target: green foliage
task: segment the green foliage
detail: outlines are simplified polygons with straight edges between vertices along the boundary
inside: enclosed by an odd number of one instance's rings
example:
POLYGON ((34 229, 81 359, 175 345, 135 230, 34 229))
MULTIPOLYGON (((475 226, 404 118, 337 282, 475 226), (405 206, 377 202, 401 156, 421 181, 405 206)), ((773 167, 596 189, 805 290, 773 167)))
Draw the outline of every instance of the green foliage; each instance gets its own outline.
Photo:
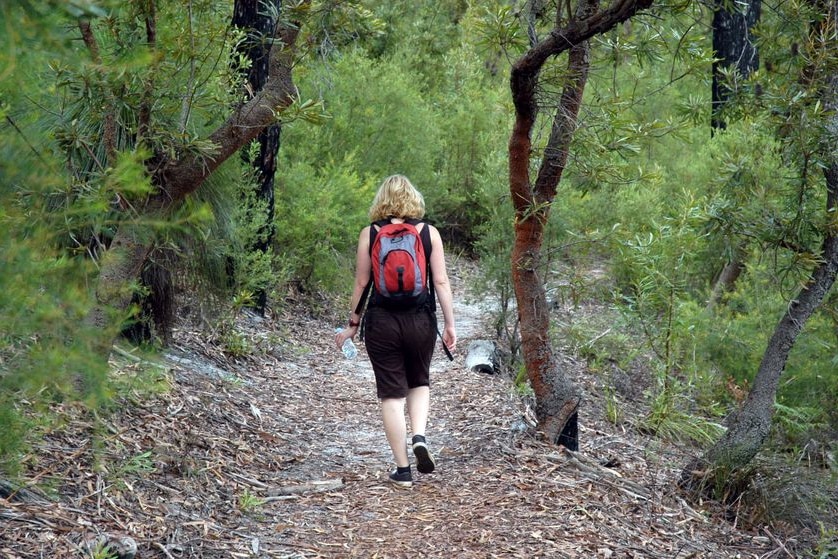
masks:
POLYGON ((603 311, 602 313, 591 317, 581 316, 571 316, 571 320, 566 320, 561 317, 555 321, 554 326, 558 339, 567 350, 586 359, 590 370, 599 371, 604 363, 611 362, 621 368, 628 368, 632 362, 644 349, 636 334, 632 335, 631 330, 633 323, 613 312, 603 311))
POLYGON ((237 502, 237 506, 240 511, 245 514, 254 514, 264 503, 264 501, 258 497, 254 495, 246 488, 238 497, 237 502))
POLYGON ((294 161, 293 152, 305 149, 305 159, 320 164, 344 164, 351 161, 351 168, 380 180, 384 177, 398 172, 410 177, 421 191, 425 192, 428 178, 432 176, 440 136, 432 108, 423 97, 415 76, 392 61, 368 59, 362 52, 356 50, 346 54, 329 67, 299 74, 300 88, 309 91, 320 91, 325 109, 331 117, 328 126, 314 128, 292 125, 284 132, 284 142, 288 149, 284 154, 288 161, 294 161))
POLYGON ((9 475, 16 475, 20 467, 20 462, 18 458, 25 451, 24 434, 27 430, 27 425, 17 407, 17 400, 19 393, 10 391, 4 387, 0 387, 3 393, 0 399, 0 424, 3 428, 0 432, 0 471, 4 472, 9 475))
MULTIPOLYGON (((66 397, 87 399, 92 405, 107 396, 103 383, 107 366, 94 353, 101 339, 110 333, 80 327, 91 301, 83 280, 90 271, 90 264, 71 259, 56 244, 64 215, 43 212, 42 203, 61 175, 60 162, 47 153, 37 153, 26 136, 4 119, 0 149, 4 163, 0 168, 0 251, 3 255, 3 265, 0 269, 0 321, 4 326, 0 341, 0 399, 3 411, 0 421, 0 458, 3 471, 14 471, 18 465, 15 454, 24 448, 23 436, 27 425, 18 402, 29 399, 36 402, 66 397)), ((9 92, 8 83, 2 82, 4 92, 9 92)))
POLYGON ((624 414, 622 409, 613 389, 607 389, 605 395, 605 419, 610 423, 617 426, 623 422, 624 414))
POLYGON ((225 354, 235 359, 244 358, 257 352, 259 344, 250 338, 247 333, 241 331, 238 322, 242 312, 254 306, 255 302, 253 292, 243 289, 232 295, 229 301, 222 302, 216 310, 217 314, 214 320, 214 325, 209 334, 210 338, 218 345, 225 354))
POLYGON ((198 137, 207 121, 204 117, 228 105, 227 85, 215 78, 213 64, 194 64, 194 72, 182 72, 196 56, 209 57, 228 52, 231 46, 224 38, 230 17, 214 1, 190 3, 196 10, 195 28, 180 28, 180 2, 158 2, 158 52, 148 51, 140 3, 90 2, 61 3, 60 9, 48 11, 25 2, 2 5, 3 28, 14 31, 4 36, 0 67, 0 111, 2 131, 0 177, 0 248, 5 260, 0 275, 0 320, 6 326, 0 341, 0 399, 3 405, 0 448, 3 472, 14 472, 16 453, 25 450, 24 427, 46 413, 51 401, 82 399, 93 410, 110 400, 118 386, 108 381, 108 364, 104 356, 116 332, 87 328, 84 322, 91 306, 97 268, 93 262, 118 226, 130 226, 150 240, 204 227, 209 215, 204 204, 196 204, 191 212, 183 210, 169 222, 157 216, 139 221, 137 207, 152 187, 145 165, 153 151, 161 155, 189 152, 203 155, 210 146, 198 137), (134 146, 140 105, 147 87, 161 85, 153 99, 155 111, 150 145, 134 146), (108 17, 91 20, 97 54, 80 41, 75 17, 101 15, 107 9, 108 17), (106 143, 105 116, 112 115, 116 131, 113 143, 106 143), (191 92, 186 103, 179 92, 191 92))
POLYGON ((532 397, 534 393, 528 377, 526 368, 522 363, 517 366, 517 372, 514 379, 514 384, 517 394, 524 397, 532 397))
POLYGON ((474 35, 474 45, 489 59, 499 56, 502 53, 511 58, 516 57, 524 52, 528 45, 528 39, 524 26, 519 24, 515 10, 512 6, 497 2, 472 6, 468 13, 469 17, 466 21, 466 26, 470 26, 474 35))
POLYGON ((478 238, 475 244, 475 250, 480 262, 480 274, 475 277, 472 288, 477 295, 490 297, 498 302, 498 312, 494 313, 494 326, 496 337, 505 344, 514 361, 517 357, 519 340, 517 333, 517 312, 514 305, 515 296, 511 275, 511 252, 514 239, 512 207, 507 195, 498 198, 486 221, 475 230, 478 238))
POLYGON ((251 353, 252 349, 250 342, 245 335, 230 328, 225 328, 222 332, 219 341, 224 352, 228 355, 234 358, 241 358, 246 356, 251 353))
POLYGON ((696 235, 694 224, 701 218, 695 205, 687 205, 681 215, 666 217, 648 233, 623 241, 620 249, 619 274, 629 280, 622 299, 626 309, 638 322, 644 333, 649 346, 669 374, 680 368, 681 351, 676 329, 680 322, 679 311, 681 300, 686 294, 690 280, 691 248, 700 242, 700 236, 696 235))
POLYGON ((266 292, 287 281, 287 276, 282 270, 270 245, 266 251, 254 250, 255 246, 263 246, 273 231, 273 223, 269 222, 267 203, 257 198, 257 188, 253 170, 247 162, 233 159, 211 175, 198 192, 188 200, 183 209, 188 215, 204 209, 208 210, 208 219, 168 238, 168 242, 181 254, 191 255, 189 273, 194 280, 205 285, 209 291, 218 295, 222 313, 229 306, 234 314, 242 307, 237 300, 249 296, 251 307, 255 302, 252 297, 257 293, 266 292))
POLYGON ((725 132, 719 132, 707 146, 707 155, 718 173, 708 183, 708 233, 722 250, 722 255, 730 257, 737 246, 745 241, 767 245, 782 239, 805 246, 811 242, 812 229, 800 221, 802 207, 796 204, 802 194, 790 179, 787 164, 781 157, 781 145, 765 131, 766 122, 744 121, 730 125, 725 132))
POLYGON ((445 84, 430 94, 422 91, 424 78, 401 58, 384 56, 372 58, 359 49, 344 52, 327 66, 301 72, 299 78, 303 90, 319 90, 329 120, 316 127, 296 121, 283 128, 282 173, 278 178, 280 188, 277 203, 277 252, 283 268, 304 289, 349 286, 358 231, 367 223, 366 214, 374 193, 383 178, 394 173, 406 174, 424 194, 429 217, 443 232, 449 246, 470 246, 506 191, 506 184, 497 180, 506 165, 495 146, 505 140, 503 103, 497 90, 487 90, 480 59, 470 49, 463 47, 444 55, 445 66, 436 79, 445 84))
POLYGON ((803 438, 811 433, 814 428, 819 427, 823 427, 823 421, 825 417, 824 409, 812 406, 808 407, 793 407, 777 402, 775 405, 775 425, 789 440, 796 440, 804 443, 809 441, 803 438))
POLYGON ((345 49, 351 49, 359 42, 366 44, 377 42, 387 34, 388 26, 375 11, 366 6, 367 2, 355 0, 336 2, 329 0, 313 2, 308 6, 300 5, 291 12, 290 16, 297 15, 302 11, 306 12, 302 32, 306 35, 305 44, 316 44, 317 55, 325 58, 338 54, 345 49))
MULTIPOLYGON (((752 268, 752 284, 742 284, 727 296, 726 303, 711 316, 698 307, 689 312, 691 328, 689 334, 692 339, 696 371, 716 371, 721 378, 730 378, 738 384, 745 386, 752 380, 761 361, 767 341, 786 306, 785 299, 777 289, 774 272, 766 274, 765 264, 752 268)), ((806 329, 800 334, 787 362, 777 395, 779 404, 793 408, 814 406, 825 411, 834 409, 838 396, 838 386, 833 382, 836 341, 834 334, 834 325, 825 314, 817 314, 808 321, 806 329)), ((817 422, 804 421, 809 428, 825 419, 821 416, 817 422)), ((793 438, 796 428, 786 433, 793 438)))
POLYGON ((220 335, 222 347, 227 354, 233 357, 243 357, 250 353, 252 349, 251 344, 246 335, 236 329, 235 321, 242 310, 253 305, 252 293, 245 291, 238 294, 233 300, 231 306, 231 316, 221 322, 220 335))
POLYGON ((459 45, 461 33, 458 25, 469 4, 463 0, 414 0, 372 0, 367 3, 382 23, 381 32, 369 45, 370 54, 376 58, 390 58, 401 61, 402 68, 420 79, 422 90, 440 90, 435 78, 444 72, 446 65, 444 58, 459 45), (411 17, 404 17, 409 12, 411 17))
POLYGON ((146 353, 137 348, 130 350, 123 349, 120 345, 115 345, 115 351, 118 357, 122 358, 111 371, 109 381, 115 396, 108 409, 112 409, 123 404, 118 401, 123 400, 133 402, 154 395, 167 392, 171 389, 172 379, 167 368, 155 361, 156 353, 146 353))
POLYGON ((509 101, 501 96, 486 73, 477 54, 470 47, 464 46, 453 50, 444 56, 445 68, 434 106, 440 133, 440 141, 432 186, 428 191, 428 203, 433 216, 446 235, 447 240, 468 249, 472 248, 478 236, 485 231, 486 223, 494 223, 499 205, 508 206, 508 185, 506 181, 507 163, 497 149, 508 141, 509 116, 509 101))
POLYGON ((106 541, 102 540, 103 541, 97 541, 88 552, 89 559, 118 559, 119 556, 117 552, 112 550, 106 541))
POLYGON ((325 166, 320 169, 298 161, 295 165, 289 164, 288 172, 279 178, 280 191, 276 201, 276 228, 275 244, 281 264, 291 278, 304 290, 349 290, 354 279, 354 249, 357 244, 359 231, 368 223, 366 214, 377 184, 350 171, 353 166, 351 162, 325 166))
POLYGON ((152 451, 145 451, 130 457, 126 460, 122 462, 116 462, 110 465, 110 471, 108 477, 110 482, 122 489, 130 489, 130 482, 128 478, 132 478, 143 477, 157 470, 154 464, 152 451))
MULTIPOLYGON (((747 238, 765 245, 796 235, 800 243, 810 243, 812 228, 795 225, 802 215, 788 203, 792 190, 780 179, 784 173, 777 144, 753 122, 741 122, 716 135, 697 155, 708 158, 718 173, 707 178, 709 185, 702 201, 680 197, 689 204, 680 216, 668 216, 663 223, 649 223, 650 233, 623 242, 616 270, 627 310, 640 321, 651 348, 670 371, 688 371, 707 413, 713 413, 720 402, 734 403, 721 388, 725 378, 744 386, 754 377, 772 328, 812 265, 782 253, 749 268, 751 282, 726 295, 725 304, 710 315, 701 306, 710 262, 719 267, 736 254, 738 243, 747 238)), ((830 409, 835 401, 835 383, 825 383, 836 344, 824 317, 815 316, 801 336, 787 364, 786 373, 778 398, 791 402, 816 401, 830 409)), ((675 169, 676 173, 692 172, 685 164, 675 169)))
POLYGON ((811 553, 811 557, 815 559, 828 559, 838 557, 838 527, 827 528, 822 521, 820 524, 820 536, 819 541, 816 547, 811 553))
POLYGON ((702 417, 692 406, 690 395, 693 391, 689 386, 685 386, 680 382, 669 379, 663 375, 659 375, 655 394, 650 395, 650 405, 648 414, 639 421, 638 427, 641 431, 651 433, 665 440, 671 440, 683 442, 692 442, 704 445, 712 444, 724 433, 725 429, 722 425, 702 417))

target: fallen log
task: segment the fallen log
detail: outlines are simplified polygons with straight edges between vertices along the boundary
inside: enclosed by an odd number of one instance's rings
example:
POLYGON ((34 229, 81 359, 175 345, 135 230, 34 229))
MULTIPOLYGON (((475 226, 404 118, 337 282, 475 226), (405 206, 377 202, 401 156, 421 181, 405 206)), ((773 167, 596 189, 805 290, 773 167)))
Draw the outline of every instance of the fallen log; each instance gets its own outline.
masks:
POLYGON ((0 479, 0 498, 23 503, 38 503, 43 504, 49 502, 49 499, 32 490, 25 487, 15 485, 5 480, 0 479))
POLYGON ((469 344, 466 360, 466 366, 470 371, 492 374, 496 373, 496 358, 497 352, 494 342, 487 340, 475 340, 469 344))
POLYGON ((270 490, 267 498, 263 499, 263 502, 269 502, 277 500, 281 500, 285 497, 310 493, 333 491, 342 488, 344 484, 344 479, 332 479, 330 480, 318 480, 300 484, 286 486, 270 490))

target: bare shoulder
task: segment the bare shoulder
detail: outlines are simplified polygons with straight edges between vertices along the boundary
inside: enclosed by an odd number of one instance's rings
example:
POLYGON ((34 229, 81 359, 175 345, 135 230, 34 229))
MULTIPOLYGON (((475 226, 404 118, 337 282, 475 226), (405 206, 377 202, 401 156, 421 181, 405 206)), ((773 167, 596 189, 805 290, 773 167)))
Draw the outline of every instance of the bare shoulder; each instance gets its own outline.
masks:
POLYGON ((432 246, 442 246, 443 242, 439 230, 431 224, 427 224, 429 230, 432 246))
POLYGON ((371 226, 368 225, 362 229, 359 235, 358 244, 360 250, 365 250, 369 247, 370 239, 369 240, 370 234, 370 230, 371 226))

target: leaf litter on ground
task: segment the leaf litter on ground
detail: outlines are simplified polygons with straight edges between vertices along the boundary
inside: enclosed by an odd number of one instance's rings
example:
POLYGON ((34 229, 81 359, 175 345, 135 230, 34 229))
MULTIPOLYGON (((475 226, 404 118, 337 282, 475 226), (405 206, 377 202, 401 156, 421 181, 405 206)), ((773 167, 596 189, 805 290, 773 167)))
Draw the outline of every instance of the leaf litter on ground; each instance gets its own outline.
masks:
MULTIPOLYGON (((584 365, 565 355, 563 362, 585 390, 585 401, 580 412, 580 453, 547 444, 531 426, 534 415, 507 376, 466 371, 464 350, 472 340, 488 338, 491 321, 482 307, 464 297, 470 267, 464 263, 450 272, 455 291, 460 353, 452 364, 437 350, 432 366, 432 404, 427 436, 438 463, 434 474, 417 474, 412 490, 398 490, 385 482, 392 460, 382 431, 372 371, 361 343, 358 358, 348 362, 333 345, 334 328, 298 308, 289 308, 265 319, 242 313, 236 327, 264 350, 234 360, 184 320, 163 358, 170 390, 121 399, 113 413, 96 418, 78 408, 63 404, 64 425, 48 432, 24 461, 23 484, 41 499, 0 499, 0 556, 6 558, 85 557, 85 544, 104 534, 129 536, 136 541, 141 559, 248 557, 278 558, 390 558, 417 557, 462 558, 733 558, 792 557, 801 543, 793 538, 782 540, 767 529, 746 530, 720 519, 714 510, 695 510, 674 486, 689 449, 660 443, 629 428, 608 423, 602 410, 600 379, 586 372, 584 365)), ((113 354, 115 375, 133 375, 143 360, 113 354)))

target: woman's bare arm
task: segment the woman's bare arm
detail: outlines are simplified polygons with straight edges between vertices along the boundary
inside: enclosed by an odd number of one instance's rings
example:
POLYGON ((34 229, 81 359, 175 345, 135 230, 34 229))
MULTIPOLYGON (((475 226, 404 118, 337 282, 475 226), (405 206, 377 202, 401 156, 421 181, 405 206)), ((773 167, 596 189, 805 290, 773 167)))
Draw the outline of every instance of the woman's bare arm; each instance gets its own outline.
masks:
POLYGON ((453 297, 446 267, 443 243, 440 234, 435 227, 428 225, 431 235, 432 249, 430 262, 434 288, 443 314, 444 324, 442 335, 443 340, 450 350, 454 350, 457 342, 453 304, 453 297))

